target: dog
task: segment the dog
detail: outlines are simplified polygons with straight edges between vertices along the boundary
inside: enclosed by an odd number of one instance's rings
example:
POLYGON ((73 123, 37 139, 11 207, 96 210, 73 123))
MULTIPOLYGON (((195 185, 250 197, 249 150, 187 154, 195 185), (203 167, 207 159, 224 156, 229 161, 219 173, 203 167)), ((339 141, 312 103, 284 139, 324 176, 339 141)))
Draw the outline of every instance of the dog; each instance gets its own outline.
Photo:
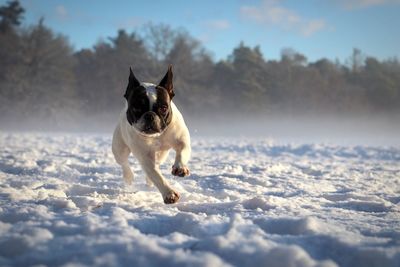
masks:
POLYGON ((172 101, 174 95, 172 66, 170 65, 167 72, 158 85, 150 83, 142 83, 138 81, 130 68, 129 82, 124 97, 126 101, 125 107, 121 113, 113 135, 112 144, 112 152, 117 163, 122 167, 123 177, 127 185, 133 182, 133 174, 128 163, 128 158, 131 153, 138 161, 146 175, 148 185, 155 185, 161 193, 165 204, 172 204, 177 202, 180 198, 180 194, 170 186, 160 171, 159 165, 164 162, 171 148, 176 151, 175 161, 172 167, 172 175, 182 177, 190 175, 187 165, 191 154, 190 135, 182 115, 176 106, 172 101))

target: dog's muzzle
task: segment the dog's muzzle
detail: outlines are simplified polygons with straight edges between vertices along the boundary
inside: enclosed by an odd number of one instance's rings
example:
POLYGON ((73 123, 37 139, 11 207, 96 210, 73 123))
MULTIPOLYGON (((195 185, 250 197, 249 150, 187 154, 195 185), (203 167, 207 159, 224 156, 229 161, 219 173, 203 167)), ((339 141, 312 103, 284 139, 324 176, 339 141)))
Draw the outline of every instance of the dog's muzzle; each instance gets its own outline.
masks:
POLYGON ((143 116, 144 124, 142 128, 142 131, 148 134, 156 133, 161 132, 161 121, 157 114, 155 112, 149 111, 151 112, 146 112, 143 116))

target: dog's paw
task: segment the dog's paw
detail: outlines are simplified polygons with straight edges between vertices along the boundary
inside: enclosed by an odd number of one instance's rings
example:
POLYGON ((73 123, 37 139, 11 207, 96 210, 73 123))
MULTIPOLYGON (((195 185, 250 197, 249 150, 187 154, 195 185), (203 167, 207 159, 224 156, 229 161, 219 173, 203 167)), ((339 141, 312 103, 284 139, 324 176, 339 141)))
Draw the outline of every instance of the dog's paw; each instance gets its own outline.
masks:
POLYGON ((188 176, 190 173, 189 169, 188 168, 184 166, 183 167, 175 166, 175 164, 172 168, 172 175, 182 177, 188 176))
POLYGON ((174 191, 170 191, 164 198, 164 203, 167 204, 173 204, 177 202, 179 200, 180 196, 178 192, 174 191))

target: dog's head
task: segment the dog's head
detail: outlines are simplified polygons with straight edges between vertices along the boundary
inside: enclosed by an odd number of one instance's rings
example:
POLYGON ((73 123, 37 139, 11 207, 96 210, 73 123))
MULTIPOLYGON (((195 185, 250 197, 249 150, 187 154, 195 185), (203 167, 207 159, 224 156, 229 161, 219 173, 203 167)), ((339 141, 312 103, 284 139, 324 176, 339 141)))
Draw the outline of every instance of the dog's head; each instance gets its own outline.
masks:
POLYGON ((128 106, 126 114, 128 122, 137 130, 143 134, 150 135, 160 133, 169 125, 172 119, 171 101, 174 95, 172 79, 173 80, 172 66, 170 65, 167 72, 159 84, 157 85, 149 83, 140 83, 136 78, 130 68, 129 82, 124 96, 127 100, 128 106))

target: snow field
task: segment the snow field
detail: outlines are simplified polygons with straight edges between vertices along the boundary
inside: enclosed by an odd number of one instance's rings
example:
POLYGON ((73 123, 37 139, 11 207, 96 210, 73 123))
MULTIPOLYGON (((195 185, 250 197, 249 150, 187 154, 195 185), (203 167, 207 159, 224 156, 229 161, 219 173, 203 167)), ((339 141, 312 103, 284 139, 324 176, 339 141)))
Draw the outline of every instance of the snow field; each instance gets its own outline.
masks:
POLYGON ((280 144, 266 139, 225 139, 193 138, 193 153, 190 167, 192 175, 186 178, 174 178, 170 173, 174 153, 161 168, 168 180, 181 194, 181 200, 175 205, 164 205, 157 189, 147 187, 143 173, 135 160, 131 158, 131 165, 136 175, 133 186, 124 185, 120 168, 114 161, 110 148, 111 136, 101 135, 27 133, 0 133, 0 266, 25 266, 36 265, 61 266, 302 266, 400 266, 400 147, 341 146, 318 144, 280 144))

